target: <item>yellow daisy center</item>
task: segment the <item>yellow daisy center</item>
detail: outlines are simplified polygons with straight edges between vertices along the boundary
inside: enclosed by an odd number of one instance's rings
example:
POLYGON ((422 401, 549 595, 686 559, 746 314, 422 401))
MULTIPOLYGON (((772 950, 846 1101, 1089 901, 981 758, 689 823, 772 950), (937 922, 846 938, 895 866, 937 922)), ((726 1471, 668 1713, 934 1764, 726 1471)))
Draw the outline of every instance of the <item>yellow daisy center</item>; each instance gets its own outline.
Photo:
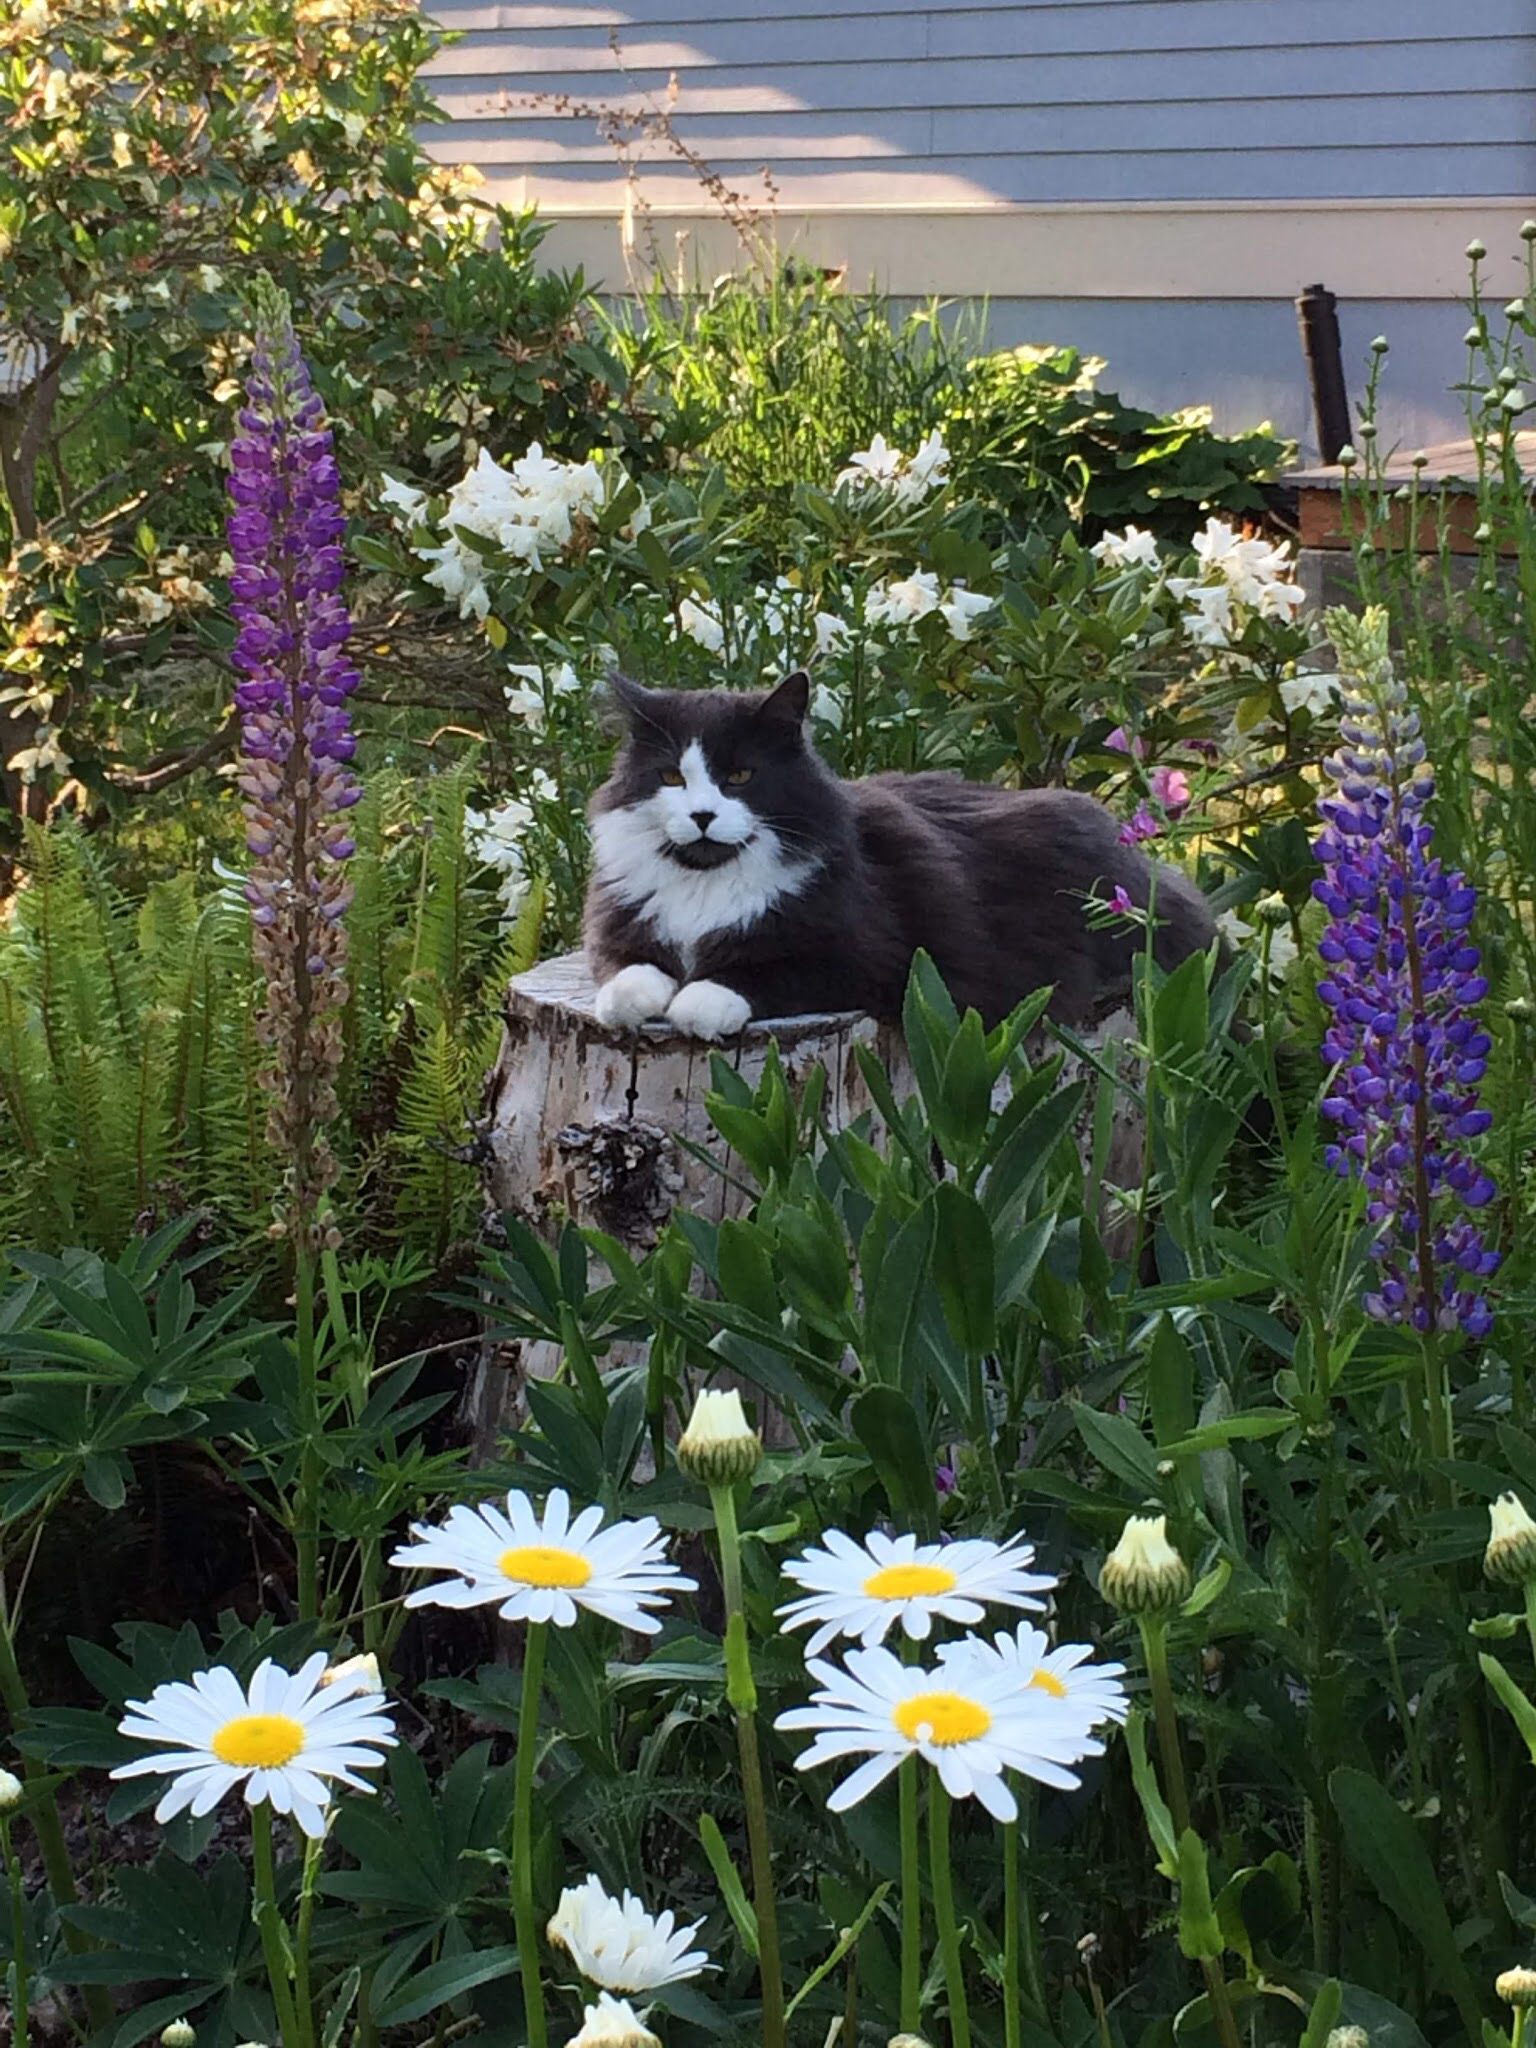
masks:
POLYGON ((531 1586, 546 1588, 580 1588, 592 1578, 592 1567, 586 1559, 576 1552, 551 1545, 532 1545, 511 1548, 501 1554, 498 1567, 506 1578, 531 1586))
POLYGON ((1042 1667, 1036 1670, 1030 1682, 1030 1689, 1039 1689, 1054 1699, 1065 1699, 1068 1695, 1068 1689, 1059 1678, 1042 1667))
POLYGON ((957 1580, 955 1573, 941 1565, 925 1563, 909 1563, 886 1566, 864 1580, 861 1591, 867 1596, 878 1600, 899 1600, 922 1596, 940 1595, 954 1590, 957 1580))
POLYGON ((928 1691, 913 1696, 897 1704, 892 1715, 894 1725, 910 1741, 925 1739, 939 1748, 974 1741, 986 1735, 992 1725, 992 1716, 986 1708, 965 1696, 945 1691, 928 1691))
POLYGON ((244 1768, 275 1768, 288 1764, 304 1747, 305 1731, 299 1720, 280 1714, 247 1714, 224 1723, 211 1738, 210 1748, 224 1764, 244 1768))

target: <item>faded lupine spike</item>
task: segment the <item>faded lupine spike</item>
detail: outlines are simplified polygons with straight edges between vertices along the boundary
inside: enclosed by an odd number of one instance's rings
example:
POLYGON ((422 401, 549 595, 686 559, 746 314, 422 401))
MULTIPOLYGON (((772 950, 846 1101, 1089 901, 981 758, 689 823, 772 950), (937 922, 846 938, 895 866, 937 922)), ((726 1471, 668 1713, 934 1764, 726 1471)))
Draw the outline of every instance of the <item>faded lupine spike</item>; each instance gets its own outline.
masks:
POLYGON ((343 598, 342 514, 332 437, 295 336, 286 300, 264 279, 256 290, 256 330, 246 398, 231 445, 229 543, 235 566, 230 580, 243 752, 239 782, 245 801, 254 952, 265 985, 256 1030, 270 1054, 263 1080, 271 1096, 268 1137, 288 1163, 284 1221, 296 1237, 312 1238, 317 1204, 337 1171, 323 1131, 336 1113, 335 1082, 342 1054, 340 1014, 346 995, 344 914, 352 895, 344 865, 355 848, 346 820, 362 791, 349 765, 356 749, 346 703, 359 678, 345 651, 352 626, 343 598))
POLYGON ((1477 1100, 1492 1041, 1475 1012, 1488 989, 1469 931, 1478 898, 1474 887, 1435 858, 1426 810, 1435 788, 1417 718, 1391 665, 1386 613, 1373 606, 1360 618, 1336 609, 1327 621, 1341 660, 1341 746, 1323 766, 1334 787, 1318 804, 1325 828, 1313 848, 1325 871, 1312 890, 1332 916, 1318 948, 1326 969, 1317 993, 1332 1015, 1322 1048, 1334 1081, 1321 1107, 1338 1131, 1325 1156, 1335 1170, 1364 1182, 1378 1277, 1365 1299, 1367 1311, 1381 1320, 1485 1335, 1493 1320, 1482 1287, 1501 1261, 1471 1218, 1495 1196, 1495 1184, 1465 1147, 1493 1121, 1477 1100))

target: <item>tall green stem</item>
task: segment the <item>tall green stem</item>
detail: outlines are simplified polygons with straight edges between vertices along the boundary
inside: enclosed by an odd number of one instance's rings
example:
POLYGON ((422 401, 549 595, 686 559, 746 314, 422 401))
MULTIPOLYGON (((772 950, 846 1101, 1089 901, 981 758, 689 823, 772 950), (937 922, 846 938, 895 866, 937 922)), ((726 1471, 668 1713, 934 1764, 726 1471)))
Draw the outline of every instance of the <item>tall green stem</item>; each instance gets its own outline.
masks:
POLYGON ((1019 1822, 1003 1825, 1004 1887, 1004 1946, 1003 1961, 1005 2048, 1020 2048, 1022 2029, 1020 1974, 1020 1934, 1021 1920, 1019 1868, 1019 1822))
POLYGON ((745 1810, 758 1937, 761 1986, 763 2048, 786 2048, 786 2017, 771 1847, 756 1724, 757 1695, 752 1670, 741 1575, 740 1544, 733 1486, 723 1485, 709 1488, 717 1528, 727 1620, 726 1641, 727 1696, 734 1713, 745 1810))
POLYGON ((936 1772, 930 1781, 929 1822, 932 1891, 948 1996, 952 2048, 970 2048, 971 2035, 959 1930, 955 1913, 950 1842, 950 1798, 936 1772))
POLYGON ((319 1614, 319 1496, 321 1475, 319 1397, 316 1345, 313 1259, 301 1228, 295 1256, 294 1290, 297 1381, 297 1413, 300 1436, 300 1464, 295 1510, 299 1618, 313 1621, 319 1614))
MULTIPOLYGON (((60 1909, 77 1903, 79 1895, 54 1791, 37 1787, 34 1781, 42 1774, 35 1760, 26 1759, 22 1771, 33 1797, 27 1812, 37 1840, 54 1905, 60 1909)), ((0 1693, 13 1727, 27 1716, 31 1706, 16 1657, 4 1584, 0 1579, 0 1693)), ((84 2001, 93 2029, 111 2028, 116 2019, 108 1988, 102 1985, 83 1986, 84 2001)), ((62 1938, 71 1953, 84 1953, 93 1946, 89 1938, 65 1919, 62 1938)))
POLYGON ((904 1758, 898 1774, 901 1856, 901 1978, 900 2023, 902 2033, 916 2035, 920 2032, 922 1975, 922 1911, 919 1821, 919 1758, 914 1754, 904 1758))
POLYGON ((324 1850, 323 1840, 306 1840, 295 1941, 294 1962, 295 2002, 304 2039, 307 2043, 314 2040, 314 2016, 310 1972, 310 1954, 317 1881, 324 1850))
POLYGON ((1536 1579, 1525 1584, 1524 1596, 1527 1626, 1534 1656, 1536 1656, 1536 1579))
POLYGON ((12 2048, 28 2048, 30 1993, 27 1966, 27 1939, 26 1904, 20 1860, 13 1852, 8 1820, 0 1815, 0 1860, 4 1861, 10 1895, 12 1931, 11 2005, 12 2009, 12 2048))
POLYGON ((254 1908, 282 2042, 302 2045, 309 2037, 301 2029, 294 1997, 289 1958, 277 1897, 272 1834, 272 1808, 264 1800, 251 1808, 253 1847, 254 1908))
MULTIPOLYGON (((1139 1621, 1168 1800, 1176 1836, 1181 1838, 1190 1825, 1190 1808, 1175 1704, 1168 1664, 1166 1620, 1160 1616, 1142 1616, 1139 1621)), ((1218 2037, 1224 2048, 1241 2048, 1241 2041, 1220 1962, 1203 1958, 1201 1968, 1218 2037)))
POLYGON ((512 1880, 515 1919, 529 2048, 547 2048, 547 2029, 540 1961, 534 1882, 532 1812, 538 1721, 548 1623, 529 1623, 526 1634, 515 1777, 512 1880))

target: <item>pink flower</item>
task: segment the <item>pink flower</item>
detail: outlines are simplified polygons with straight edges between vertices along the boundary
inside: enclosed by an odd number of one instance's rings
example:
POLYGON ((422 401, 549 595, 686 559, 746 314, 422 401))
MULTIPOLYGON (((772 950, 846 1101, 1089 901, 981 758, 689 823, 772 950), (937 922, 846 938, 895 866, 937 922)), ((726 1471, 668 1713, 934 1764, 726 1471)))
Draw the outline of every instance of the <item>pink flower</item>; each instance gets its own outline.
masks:
POLYGON ((1215 760, 1219 758, 1220 748, 1216 741, 1209 739, 1192 739, 1185 740, 1184 745, 1188 751, 1199 754, 1208 760, 1215 760))
POLYGON ((1131 819, 1121 826, 1118 836, 1121 845, 1134 846, 1144 840, 1155 838, 1160 834, 1162 827, 1145 802, 1139 804, 1131 819))
POLYGON ((1179 816, 1189 805, 1192 792, 1187 776, 1181 769, 1159 766, 1152 771, 1149 780, 1152 795, 1171 818, 1179 816))
POLYGON ((1124 916, 1134 912, 1135 906, 1129 893, 1123 885, 1116 885, 1109 900, 1109 907, 1114 913, 1124 916))
POLYGON ((1107 735, 1103 744, 1107 750, 1123 753, 1139 760, 1145 756, 1145 743, 1138 738, 1133 740, 1127 733, 1123 726, 1117 726, 1107 735))

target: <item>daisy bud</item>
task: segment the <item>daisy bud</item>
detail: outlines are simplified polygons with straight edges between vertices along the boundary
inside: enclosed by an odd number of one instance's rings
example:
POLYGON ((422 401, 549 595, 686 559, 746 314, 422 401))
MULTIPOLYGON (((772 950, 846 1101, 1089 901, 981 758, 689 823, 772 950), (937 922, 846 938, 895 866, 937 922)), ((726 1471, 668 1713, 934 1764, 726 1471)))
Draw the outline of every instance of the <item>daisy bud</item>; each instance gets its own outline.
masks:
POLYGON ((1189 1567, 1168 1540, 1166 1516, 1132 1517, 1126 1524, 1119 1542, 1102 1567, 1099 1589, 1104 1598, 1123 1612, 1136 1617, 1163 1615, 1184 1601, 1191 1589, 1192 1577, 1189 1567))
POLYGON ((1484 339, 1484 330, 1480 324, 1475 323, 1465 332, 1464 341, 1467 346, 1474 347, 1481 345, 1484 339))
POLYGON ((384 1688, 376 1655, 372 1653, 361 1653, 327 1668, 320 1677, 319 1687, 323 1689, 347 1681, 362 1680, 355 1688, 359 1691, 382 1692, 384 1688))
POLYGON ((1324 2048, 1369 2048, 1370 2037, 1366 2029, 1357 2025, 1346 2025, 1331 2029, 1324 2048))
POLYGON ((0 1769, 0 1815, 15 1808, 21 1801, 24 1795, 24 1787, 22 1781, 8 1770, 0 1769))
POLYGON ((1536 1524, 1514 1491, 1500 1495, 1490 1509, 1490 1535, 1484 1558, 1485 1573, 1492 1580, 1524 1586, 1536 1580, 1536 1524))
POLYGON ((1516 298, 1507 303, 1504 309, 1505 317, 1511 321, 1517 321, 1523 318, 1525 309, 1524 300, 1516 298))
POLYGON ((1378 430, 1375 422, 1371 420, 1364 420, 1359 423, 1358 432, 1361 439, 1368 441, 1375 439, 1378 430))
POLYGON ((1514 997, 1505 1002, 1504 1009, 1506 1016, 1518 1024, 1527 1024, 1536 1019, 1536 1004, 1528 997, 1514 997))
POLYGON ((676 1450, 677 1462, 687 1475, 709 1486, 733 1485, 752 1476, 762 1457, 762 1441, 748 1422, 737 1390, 705 1389, 698 1394, 691 1417, 676 1450))
POLYGON ((1352 445, 1346 444, 1338 451, 1337 460, 1340 467, 1347 469, 1352 468, 1358 462, 1358 456, 1352 445))
POLYGON ((1536 1969, 1529 1966, 1518 1966, 1500 1974, 1495 1981, 1495 1992, 1504 2002, 1517 2009, 1536 2007, 1536 1969))
POLYGON ((197 2032, 185 2018, 179 2018, 165 2027, 159 2037, 163 2048, 194 2048, 197 2032))
POLYGON ((1421 450, 1415 453, 1412 458, 1412 467, 1417 470, 1425 468, 1429 462, 1429 457, 1425 451, 1421 450))
POLYGON ((627 2001, 601 1992, 597 2004, 584 2008, 584 2022, 578 2033, 571 2038, 567 2048, 661 2048, 660 2038, 649 2030, 627 2001))
POLYGON ((1258 898, 1254 906, 1254 914, 1259 924, 1275 930, 1292 922, 1290 910, 1284 895, 1277 891, 1271 891, 1258 898))
POLYGON ((1377 335, 1370 343, 1371 352, 1380 355, 1388 353, 1390 345, 1388 339, 1383 335, 1377 335))
POLYGON ((1482 260, 1487 254, 1486 246, 1480 238, 1475 238, 1466 245, 1466 255, 1471 261, 1476 262, 1482 260))
POLYGON ((888 2048, 929 2048, 929 2044, 920 2036, 909 2033, 903 2033, 891 2038, 888 2044, 888 2048))
POLYGON ((1519 231, 1521 239, 1528 242, 1536 241, 1536 220, 1527 219, 1522 225, 1519 231))

